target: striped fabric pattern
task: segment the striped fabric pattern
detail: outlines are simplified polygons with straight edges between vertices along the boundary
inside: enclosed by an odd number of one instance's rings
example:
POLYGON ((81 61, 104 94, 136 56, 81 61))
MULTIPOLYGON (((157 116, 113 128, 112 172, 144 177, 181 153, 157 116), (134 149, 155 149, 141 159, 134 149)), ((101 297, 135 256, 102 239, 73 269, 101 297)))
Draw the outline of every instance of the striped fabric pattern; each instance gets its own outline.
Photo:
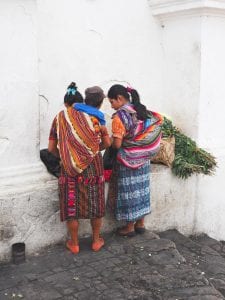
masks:
POLYGON ((60 217, 61 221, 73 219, 85 219, 100 218, 104 216, 105 212, 105 203, 104 186, 103 163, 102 156, 99 152, 95 157, 90 165, 84 170, 82 174, 78 175, 75 177, 68 176, 68 175, 63 168, 59 180, 59 188, 60 210, 60 217))
POLYGON ((126 166, 131 168, 136 169, 143 165, 146 161, 156 154, 159 150, 161 138, 161 126, 163 122, 163 118, 160 114, 153 112, 149 112, 149 120, 150 125, 146 127, 146 122, 141 120, 137 120, 136 112, 132 105, 128 104, 119 109, 116 114, 118 115, 124 125, 126 129, 127 134, 123 140, 122 147, 119 149, 117 157, 118 161, 126 166))
POLYGON ((96 154, 99 152, 99 146, 100 140, 99 135, 96 129, 93 124, 93 120, 87 114, 77 111, 71 107, 70 107, 60 112, 57 116, 57 131, 58 145, 61 161, 66 172, 70 176, 75 176, 83 172, 91 163, 96 154))

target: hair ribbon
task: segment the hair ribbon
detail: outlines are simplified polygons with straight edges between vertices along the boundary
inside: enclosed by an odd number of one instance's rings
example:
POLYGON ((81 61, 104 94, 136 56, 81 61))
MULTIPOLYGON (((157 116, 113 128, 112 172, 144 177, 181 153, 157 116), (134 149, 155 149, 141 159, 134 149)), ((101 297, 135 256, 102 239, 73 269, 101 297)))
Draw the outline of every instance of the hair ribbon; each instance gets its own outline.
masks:
POLYGON ((75 95, 77 90, 76 88, 68 88, 67 90, 67 94, 70 95, 70 94, 75 95))
POLYGON ((126 87, 126 91, 129 93, 131 93, 133 89, 132 87, 126 87))

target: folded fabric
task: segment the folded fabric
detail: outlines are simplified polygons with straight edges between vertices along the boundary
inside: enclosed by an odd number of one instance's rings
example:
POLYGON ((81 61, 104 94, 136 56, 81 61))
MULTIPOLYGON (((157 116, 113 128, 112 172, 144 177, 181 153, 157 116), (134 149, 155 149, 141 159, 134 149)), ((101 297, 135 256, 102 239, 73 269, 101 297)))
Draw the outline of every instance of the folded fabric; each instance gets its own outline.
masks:
POLYGON ((66 172, 70 176, 76 176, 84 171, 91 163, 96 155, 99 151, 99 145, 100 141, 99 134, 95 131, 91 125, 90 119, 89 115, 81 113, 77 111, 71 107, 70 107, 60 112, 57 116, 57 129, 58 147, 60 155, 61 161, 66 172))
POLYGON ((137 119, 137 115, 135 110, 133 106, 129 104, 126 104, 119 109, 115 114, 119 117, 123 124, 126 129, 126 134, 123 139, 122 146, 119 150, 117 156, 117 160, 124 165, 130 168, 135 169, 139 168, 142 165, 159 151, 160 144, 161 138, 161 126, 163 122, 163 117, 159 114, 148 110, 149 118, 144 121, 137 119))
POLYGON ((112 174, 112 170, 104 170, 104 178, 106 182, 109 182, 112 174))
POLYGON ((89 115, 96 117, 99 121, 101 125, 105 125, 106 123, 104 116, 104 115, 101 111, 94 107, 81 103, 75 103, 73 106, 74 109, 80 112, 83 112, 88 114, 89 115))

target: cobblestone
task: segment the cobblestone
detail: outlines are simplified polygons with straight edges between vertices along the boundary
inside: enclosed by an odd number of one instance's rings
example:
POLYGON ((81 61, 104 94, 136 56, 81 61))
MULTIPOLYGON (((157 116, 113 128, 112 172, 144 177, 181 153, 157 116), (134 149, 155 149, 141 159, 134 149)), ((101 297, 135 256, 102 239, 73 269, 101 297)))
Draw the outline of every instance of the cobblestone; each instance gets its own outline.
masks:
POLYGON ((216 300, 224 299, 225 285, 225 261, 224 244, 206 237, 192 237, 188 238, 175 231, 168 231, 156 234, 150 232, 131 238, 122 238, 112 234, 104 235, 106 245, 100 252, 95 253, 90 250, 91 238, 80 239, 80 254, 74 255, 67 250, 64 245, 58 245, 47 248, 37 255, 28 257, 25 263, 18 265, 9 264, 0 265, 0 300, 15 299, 40 300, 83 300, 89 300, 93 299, 106 300, 134 299, 141 300, 216 300))

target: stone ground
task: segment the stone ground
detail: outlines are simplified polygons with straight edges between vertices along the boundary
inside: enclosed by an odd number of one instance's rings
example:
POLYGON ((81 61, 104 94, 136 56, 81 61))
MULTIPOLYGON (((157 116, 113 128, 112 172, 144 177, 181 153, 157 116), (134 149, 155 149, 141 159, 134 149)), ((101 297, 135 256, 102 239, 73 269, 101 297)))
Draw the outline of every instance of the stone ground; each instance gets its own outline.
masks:
POLYGON ((0 266, 0 300, 12 299, 45 300, 59 299, 70 300, 76 299, 83 300, 99 299, 112 300, 132 299, 147 300, 173 300, 177 299, 200 300, 214 300, 225 299, 225 244, 214 240, 205 235, 197 237, 186 237, 175 230, 169 230, 158 234, 147 232, 143 235, 138 235, 132 238, 125 238, 119 237, 114 234, 104 235, 106 244, 102 251, 95 253, 90 250, 90 238, 80 240, 80 252, 77 256, 72 254, 61 244, 46 249, 41 253, 27 258, 25 263, 17 265, 9 263, 0 266))

